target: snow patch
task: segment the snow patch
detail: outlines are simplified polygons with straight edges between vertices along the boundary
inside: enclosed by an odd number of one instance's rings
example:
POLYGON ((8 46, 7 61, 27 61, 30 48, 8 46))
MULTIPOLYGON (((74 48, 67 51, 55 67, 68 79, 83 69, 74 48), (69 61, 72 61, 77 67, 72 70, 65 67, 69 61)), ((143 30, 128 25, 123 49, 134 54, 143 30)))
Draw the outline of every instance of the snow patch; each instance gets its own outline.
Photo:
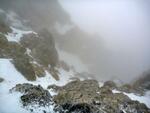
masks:
POLYGON ((1 76, 4 80, 13 85, 20 83, 26 82, 26 80, 20 72, 19 73, 11 62, 12 59, 0 59, 0 78, 1 76))
POLYGON ((115 89, 111 91, 114 93, 122 93, 122 92, 115 89))
POLYGON ((31 84, 37 85, 39 84, 46 89, 48 85, 56 84, 57 85, 62 86, 68 83, 69 82, 71 77, 73 77, 73 72, 69 71, 71 72, 68 72, 62 69, 58 69, 59 73, 60 80, 58 81, 57 81, 53 78, 51 74, 46 71, 45 70, 46 74, 45 77, 41 77, 36 79, 38 80, 31 82, 32 81, 27 81, 21 73, 17 71, 13 64, 11 63, 11 59, 0 59, 0 77, 4 79, 5 81, 3 82, 9 84, 10 88, 11 88, 17 84, 22 83, 33 83, 31 84))
POLYGON ((72 72, 67 72, 62 69, 59 69, 59 71, 60 75, 59 73, 60 80, 58 81, 53 78, 51 74, 46 71, 46 76, 45 77, 37 78, 37 80, 33 82, 33 84, 38 85, 39 84, 44 88, 46 89, 49 85, 53 85, 54 84, 60 86, 62 86, 66 84, 70 81, 71 81, 70 78, 74 76, 73 75, 72 72))
POLYGON ((136 100, 140 102, 146 104, 144 105, 148 105, 146 106, 150 108, 150 91, 147 91, 144 96, 139 96, 132 93, 123 93, 126 95, 132 100, 136 100))
POLYGON ((146 106, 150 108, 150 91, 145 92, 145 95, 144 96, 140 96, 133 93, 127 93, 116 90, 112 90, 113 93, 122 93, 128 96, 131 100, 135 100, 141 102, 139 103, 144 103, 146 106))
POLYGON ((12 33, 9 33, 5 35, 7 37, 8 41, 10 41, 19 42, 20 40, 23 36, 23 35, 32 33, 36 34, 38 34, 33 31, 25 31, 18 29, 17 29, 13 27, 11 27, 12 31, 12 33))

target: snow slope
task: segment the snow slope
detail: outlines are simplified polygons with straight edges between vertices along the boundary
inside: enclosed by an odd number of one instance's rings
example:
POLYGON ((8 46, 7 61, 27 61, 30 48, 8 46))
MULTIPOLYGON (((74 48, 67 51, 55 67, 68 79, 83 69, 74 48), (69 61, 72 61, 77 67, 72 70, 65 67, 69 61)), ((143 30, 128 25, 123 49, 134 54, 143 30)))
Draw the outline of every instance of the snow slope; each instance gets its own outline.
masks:
MULTIPOLYGON (((60 73, 60 81, 56 81, 47 71, 45 77, 39 78, 37 78, 37 80, 33 82, 30 82, 25 79, 21 73, 19 73, 11 62, 11 59, 1 59, 0 57, 0 77, 4 79, 5 80, 1 83, 0 84, 0 113, 28 113, 30 112, 26 110, 21 107, 20 98, 21 94, 16 92, 17 93, 10 93, 9 90, 17 84, 22 83, 31 83, 35 85, 36 85, 40 84, 42 87, 46 89, 48 85, 50 85, 55 84, 60 86, 65 84, 70 81, 70 77, 69 75, 73 73, 71 72, 66 72, 62 69, 59 69, 60 73)), ((53 106, 49 106, 48 108, 38 107, 35 113, 43 113, 43 110, 50 111, 52 111, 49 113, 53 113, 52 108, 53 110, 53 106)), ((55 93, 50 90, 49 90, 52 95, 55 94, 55 93)))
POLYGON ((19 112, 23 113, 27 113, 27 111, 22 108, 21 109, 21 105, 19 101, 19 97, 22 95, 19 93, 15 93, 11 94, 9 93, 9 89, 10 89, 15 86, 15 84, 26 82, 25 78, 17 71, 16 70, 12 63, 11 64, 11 59, 0 59, 0 78, 1 76, 4 80, 4 82, 0 83, 0 113, 16 113, 16 110, 19 113, 19 112))

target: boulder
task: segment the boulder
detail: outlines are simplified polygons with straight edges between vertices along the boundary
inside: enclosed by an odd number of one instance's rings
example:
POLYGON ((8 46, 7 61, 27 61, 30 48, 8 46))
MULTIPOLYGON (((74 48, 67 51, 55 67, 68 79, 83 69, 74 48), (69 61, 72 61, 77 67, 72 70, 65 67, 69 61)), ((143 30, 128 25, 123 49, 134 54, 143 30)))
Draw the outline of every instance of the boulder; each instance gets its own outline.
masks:
POLYGON ((27 106, 32 104, 36 104, 40 106, 46 106, 50 105, 52 97, 48 91, 43 89, 39 84, 38 86, 26 83, 23 84, 18 84, 13 88, 9 91, 11 92, 15 91, 20 92, 23 94, 21 97, 20 96, 23 106, 27 106))

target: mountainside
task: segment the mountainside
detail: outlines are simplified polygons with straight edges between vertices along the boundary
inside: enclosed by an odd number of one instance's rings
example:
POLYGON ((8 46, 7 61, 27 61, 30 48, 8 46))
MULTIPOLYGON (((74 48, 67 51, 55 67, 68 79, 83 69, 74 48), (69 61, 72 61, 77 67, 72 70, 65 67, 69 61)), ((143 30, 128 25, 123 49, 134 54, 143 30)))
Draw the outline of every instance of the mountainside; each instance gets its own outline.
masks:
MULTIPOLYGON (((92 35, 85 32, 73 23, 70 17, 66 12, 61 6, 57 0, 11 0, 13 1, 6 0, 2 0, 2 4, 0 6, 1 7, 7 12, 11 18, 11 21, 15 21, 14 25, 20 28, 22 27, 24 28, 20 23, 29 27, 38 33, 41 29, 45 28, 49 30, 55 39, 56 42, 59 48, 72 54, 79 56, 82 61, 87 64, 92 64, 90 71, 96 72, 94 71, 97 70, 92 62, 98 62, 96 61, 95 61, 97 54, 100 58, 104 57, 99 53, 103 52, 102 50, 98 50, 95 48, 100 48, 103 46, 102 43, 95 43, 100 41, 98 40, 92 40, 97 38, 94 37, 100 37, 97 35, 92 35), (18 19, 22 21, 20 22, 16 21, 16 19, 18 19), (77 44, 81 46, 76 46, 77 44)), ((10 21, 7 23, 11 23, 10 21)), ((104 61, 99 61, 102 62, 104 61)))
MULTIPOLYGON (((90 72, 87 65, 84 64, 76 54, 83 54, 84 50, 88 51, 93 48, 83 47, 81 53, 77 51, 71 52, 76 46, 75 43, 70 50, 65 44, 73 44, 74 41, 79 42, 84 46, 84 40, 80 36, 87 37, 86 33, 81 32, 79 28, 75 27, 66 34, 56 34, 57 30, 54 29, 56 23, 63 24, 73 25, 67 13, 62 9, 57 0, 45 0, 44 2, 41 0, 2 0, 0 6, 0 76, 0 113, 150 113, 150 94, 149 89, 144 88, 139 90, 133 86, 128 84, 119 86, 112 81, 102 82, 95 80, 94 76, 90 72), (67 39, 71 36, 69 33, 74 34, 74 37, 78 37, 76 32, 81 33, 76 40, 67 39), (58 38, 63 38, 62 40, 58 40, 58 38), (61 41, 63 41, 63 45, 61 45, 61 41), (47 18, 44 17, 48 14, 47 18)), ((137 87, 145 83, 144 77, 137 85, 137 87)), ((94 45, 94 41, 88 44, 94 45)))

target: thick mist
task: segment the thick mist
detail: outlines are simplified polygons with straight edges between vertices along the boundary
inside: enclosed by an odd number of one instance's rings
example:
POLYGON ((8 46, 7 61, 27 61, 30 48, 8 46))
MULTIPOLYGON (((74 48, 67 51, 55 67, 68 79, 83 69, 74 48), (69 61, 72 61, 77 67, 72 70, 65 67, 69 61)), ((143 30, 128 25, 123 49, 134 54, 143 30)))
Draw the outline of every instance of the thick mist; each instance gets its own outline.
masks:
MULTIPOLYGON (((38 32, 39 30, 44 28, 48 29, 53 36, 57 45, 60 47, 58 48, 71 53, 79 56, 83 62, 87 65, 91 73, 95 75, 98 80, 107 80, 118 79, 124 82, 130 82, 141 75, 145 71, 150 70, 150 13, 149 15, 150 10, 149 8, 150 4, 149 0, 11 0, 0 0, 0 8, 6 11, 9 15, 14 14, 19 17, 18 19, 27 26, 31 27, 34 31, 38 32)), ((12 19, 16 21, 16 17, 12 19)))
POLYGON ((141 75, 145 71, 149 70, 150 68, 150 17, 149 10, 150 2, 147 0, 103 0, 70 0, 72 1, 66 0, 61 0, 59 1, 65 10, 70 14, 72 21, 76 23, 81 29, 88 33, 92 34, 100 35, 92 39, 97 41, 93 42, 97 45, 101 44, 102 46, 95 47, 94 50, 89 51, 96 51, 96 54, 90 54, 87 56, 92 58, 89 64, 89 68, 96 76, 99 80, 118 79, 124 82, 131 82, 135 78, 141 75))

